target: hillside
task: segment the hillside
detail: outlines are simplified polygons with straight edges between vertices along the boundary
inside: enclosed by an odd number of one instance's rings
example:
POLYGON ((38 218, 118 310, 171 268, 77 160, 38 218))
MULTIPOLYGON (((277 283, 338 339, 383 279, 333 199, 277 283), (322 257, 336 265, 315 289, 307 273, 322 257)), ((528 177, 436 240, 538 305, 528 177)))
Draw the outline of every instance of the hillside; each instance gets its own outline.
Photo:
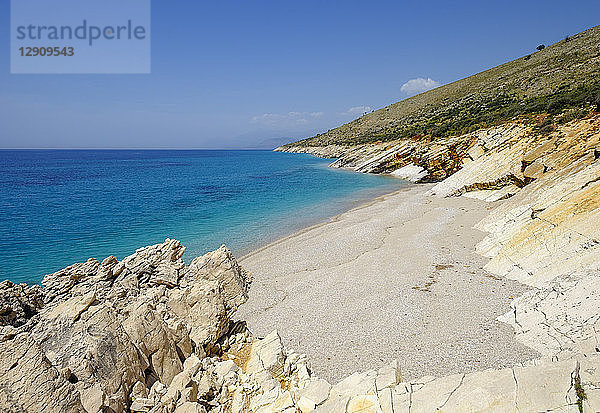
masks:
POLYGON ((544 113, 557 114, 566 108, 600 104, 600 25, 564 39, 542 50, 469 77, 440 87, 383 108, 322 134, 283 146, 283 150, 299 147, 321 147, 331 145, 341 145, 345 146, 394 140, 448 137, 464 134, 509 120, 516 116, 534 113, 544 113))

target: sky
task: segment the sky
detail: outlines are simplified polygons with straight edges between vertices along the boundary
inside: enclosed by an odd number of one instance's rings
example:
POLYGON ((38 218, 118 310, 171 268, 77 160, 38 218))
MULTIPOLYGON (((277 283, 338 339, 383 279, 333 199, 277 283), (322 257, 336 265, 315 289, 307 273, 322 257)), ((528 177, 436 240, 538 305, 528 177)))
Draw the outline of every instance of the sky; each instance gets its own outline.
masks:
POLYGON ((0 68, 0 148, 266 148, 328 130, 353 119, 427 89, 451 82, 530 53, 541 43, 550 44, 600 23, 600 1, 508 0, 499 2, 434 0, 426 1, 248 1, 152 0, 151 43, 151 74, 103 75, 10 75, 10 1, 2 0, 0 4, 0 68))

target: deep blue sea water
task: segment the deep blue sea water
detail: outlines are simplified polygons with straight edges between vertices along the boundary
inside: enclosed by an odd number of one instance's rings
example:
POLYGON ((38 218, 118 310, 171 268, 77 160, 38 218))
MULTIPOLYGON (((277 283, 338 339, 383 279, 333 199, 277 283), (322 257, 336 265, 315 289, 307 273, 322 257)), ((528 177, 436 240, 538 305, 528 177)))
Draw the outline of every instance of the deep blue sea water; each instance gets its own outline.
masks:
POLYGON ((188 261, 225 243, 238 256, 269 242, 344 211, 358 202, 399 188, 405 183, 393 178, 362 174, 326 167, 332 161, 301 154, 278 153, 267 151, 190 151, 82 150, 14 151, 2 150, 0 154, 0 280, 9 279, 15 282, 39 283, 44 275, 91 257, 101 259, 113 254, 120 260, 140 247, 161 242, 167 237, 179 239, 187 248, 184 259, 188 261))

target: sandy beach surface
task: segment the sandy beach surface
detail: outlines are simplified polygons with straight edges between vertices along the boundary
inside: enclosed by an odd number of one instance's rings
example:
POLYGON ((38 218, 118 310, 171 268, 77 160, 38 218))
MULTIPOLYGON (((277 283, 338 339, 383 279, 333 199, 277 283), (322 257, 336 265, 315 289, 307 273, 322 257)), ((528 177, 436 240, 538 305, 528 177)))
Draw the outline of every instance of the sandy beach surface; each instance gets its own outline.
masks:
POLYGON ((439 199, 424 195, 430 185, 414 185, 337 216, 330 222, 315 226, 262 248, 242 258, 241 264, 255 275, 249 300, 238 312, 238 317, 247 321, 254 334, 262 337, 277 328, 287 348, 309 355, 314 373, 334 383, 352 373, 379 366, 398 358, 404 379, 414 379, 427 375, 442 375, 511 365, 536 357, 537 353, 515 341, 512 328, 494 319, 510 310, 510 301, 524 292, 526 287, 515 282, 495 277, 482 269, 488 259, 474 253, 474 247, 486 234, 471 228, 493 207, 481 201, 464 198, 439 199))

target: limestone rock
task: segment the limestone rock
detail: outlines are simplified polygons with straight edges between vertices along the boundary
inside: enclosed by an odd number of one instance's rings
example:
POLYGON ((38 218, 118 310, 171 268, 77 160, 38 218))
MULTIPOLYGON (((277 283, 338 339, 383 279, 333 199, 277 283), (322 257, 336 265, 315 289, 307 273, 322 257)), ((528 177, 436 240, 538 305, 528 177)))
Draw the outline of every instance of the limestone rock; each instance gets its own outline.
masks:
POLYGON ((378 392, 386 388, 394 387, 395 386, 402 381, 400 365, 397 359, 392 362, 392 363, 379 369, 377 374, 376 381, 376 388, 378 392))
POLYGON ((331 397, 341 397, 352 396, 370 393, 376 393, 376 387, 375 382, 377 375, 376 371, 372 370, 360 373, 355 373, 333 386, 330 393, 331 397))
POLYGON ((239 367, 235 363, 235 362, 231 360, 220 362, 215 365, 214 372, 217 376, 217 380, 221 383, 223 383, 225 379, 230 373, 234 373, 238 371, 239 367))
POLYGON ((139 381, 133 385, 130 397, 132 400, 138 398, 147 398, 149 389, 147 389, 146 385, 139 381))
POLYGON ((541 178, 543 175, 546 169, 544 165, 539 161, 535 161, 524 169, 523 174, 525 178, 536 179, 541 178))
POLYGON ((38 313, 43 306, 43 294, 39 286, 28 286, 24 284, 17 285, 7 280, 0 283, 0 326, 8 326, 19 327, 25 324, 31 318, 38 313))
POLYGON ((259 340, 253 343, 250 357, 247 363, 246 372, 249 374, 254 374, 265 370, 269 372, 273 377, 278 378, 283 374, 284 368, 285 356, 282 343, 277 331, 273 331, 262 340, 259 340))
POLYGON ((331 389, 331 385, 326 381, 322 379, 317 378, 310 381, 306 387, 300 391, 298 395, 301 399, 305 399, 306 405, 312 405, 317 406, 324 402, 328 398, 331 389))
POLYGON ((498 319, 512 325, 516 332, 518 340, 546 356, 557 356, 564 357, 575 356, 579 354, 599 354, 600 330, 600 278, 598 268, 575 272, 558 278, 547 288, 531 291, 520 297, 512 303, 513 310, 498 319))
POLYGON ((419 182, 423 178, 430 174, 430 173, 425 169, 413 164, 408 164, 392 172, 391 171, 391 175, 395 176, 401 179, 407 180, 413 182, 419 182))
POLYGON ((365 395, 360 395, 352 397, 349 401, 346 407, 346 413, 377 413, 381 411, 381 407, 379 403, 378 397, 374 394, 367 394, 365 395))
MULTIPOLYGON (((420 412, 443 411, 488 411, 501 412, 524 411, 577 411, 578 398, 574 386, 575 380, 582 382, 582 390, 587 394, 592 394, 599 379, 597 366, 600 361, 600 355, 587 359, 558 361, 542 360, 531 366, 494 370, 488 370, 462 375, 454 375, 432 380, 417 381, 397 386, 393 393, 394 403, 394 411, 409 411, 420 412)), ((597 403, 596 397, 584 401, 584 410, 597 403)))
POLYGON ((331 413, 346 412, 347 407, 351 397, 345 396, 347 397, 341 397, 333 398, 328 400, 320 406, 316 408, 315 413, 331 413))
POLYGON ((45 288, 20 286, 7 282, 0 284, 0 304, 2 319, 0 366, 6 366, 6 374, 0 375, 0 389, 10 389, 10 393, 0 391, 0 409, 21 408, 25 411, 79 411, 96 412, 100 410, 123 412, 131 408, 140 411, 175 408, 179 400, 183 409, 204 408, 188 405, 197 401, 197 383, 192 379, 202 365, 199 357, 206 357, 205 350, 213 348, 228 330, 231 316, 237 307, 247 299, 248 284, 251 278, 237 263, 225 246, 194 261, 188 268, 180 259, 185 249, 178 241, 167 239, 164 243, 142 248, 120 262, 112 256, 101 262, 94 259, 68 267, 44 278, 45 288), (35 368, 46 364, 45 377, 35 368), (23 347, 24 355, 14 351, 13 347, 23 347), (45 405, 44 401, 57 400, 53 405, 45 405))
POLYGON ((468 152, 469 157, 473 160, 475 160, 481 157, 485 152, 482 146, 480 145, 475 145, 469 149, 468 152))
POLYGON ((311 400, 305 397, 301 396, 298 401, 297 404, 298 409, 303 413, 306 413, 311 412, 316 409, 316 404, 311 400))
MULTIPOLYGON (((99 304, 88 309, 77 319, 73 319, 72 314, 80 308, 76 307, 75 311, 65 310, 64 314, 48 309, 40 314, 40 322, 32 329, 32 337, 39 345, 52 364, 60 369, 68 368, 71 372, 71 380, 82 395, 82 402, 87 411, 96 411, 106 407, 118 411, 123 411, 126 407, 126 401, 134 382, 145 380, 143 374, 148 365, 147 361, 141 357, 138 350, 124 329, 115 311, 107 305, 99 304)), ((74 297, 62 304, 78 306, 81 302, 74 297)))
POLYGON ((544 155, 556 149, 556 140, 551 140, 545 142, 524 154, 522 161, 525 165, 529 165, 544 155))
POLYGON ((74 384, 70 383, 46 357, 38 344, 27 333, 23 333, 10 340, 0 343, 0 410, 12 412, 85 412, 84 408, 80 400, 80 396, 74 384))
POLYGON ((200 257, 195 258, 190 264, 185 274, 183 281, 187 283, 196 281, 205 280, 214 282, 217 281, 221 282, 223 286, 223 292, 228 310, 235 309, 246 301, 248 297, 248 291, 252 278, 251 274, 241 268, 229 250, 223 245, 217 250, 200 257))
POLYGON ((206 409, 201 405, 197 403, 193 402, 185 402, 177 407, 174 412, 175 413, 206 413, 206 409))

